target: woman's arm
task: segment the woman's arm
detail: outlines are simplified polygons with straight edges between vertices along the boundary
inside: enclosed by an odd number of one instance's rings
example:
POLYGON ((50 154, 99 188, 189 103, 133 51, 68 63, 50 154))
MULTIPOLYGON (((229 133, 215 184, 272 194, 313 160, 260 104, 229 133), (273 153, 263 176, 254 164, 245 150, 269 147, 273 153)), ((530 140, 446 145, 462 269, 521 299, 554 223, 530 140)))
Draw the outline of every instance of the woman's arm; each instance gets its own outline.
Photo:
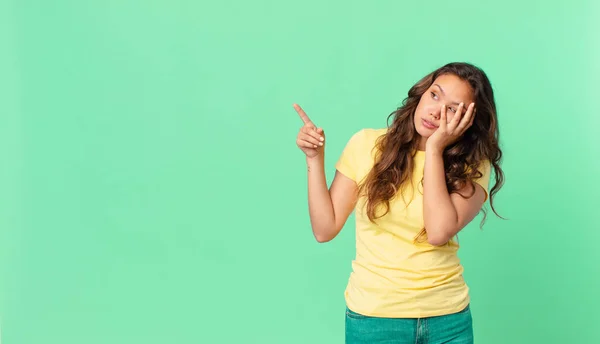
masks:
POLYGON ((336 171, 336 173, 330 189, 327 188, 323 155, 319 155, 313 158, 307 157, 308 179, 308 198, 310 218, 313 234, 318 242, 327 242, 336 237, 343 227, 354 207, 356 202, 358 189, 356 183, 351 179, 336 171))
POLYGON ((472 125, 474 117, 474 103, 470 104, 464 116, 461 115, 465 104, 461 103, 456 114, 448 124, 446 114, 446 107, 442 105, 440 115, 440 127, 427 139, 424 178, 424 202, 423 206, 425 227, 430 244, 438 246, 446 243, 472 220, 481 209, 486 197, 484 189, 479 184, 467 185, 456 193, 449 194, 446 184, 443 156, 444 149, 453 142, 461 137, 468 128, 472 125), (472 197, 464 198, 459 194, 469 195, 473 192, 472 187, 476 188, 472 197))
MULTIPOLYGON (((470 222, 472 221, 481 209, 485 200, 485 191, 479 184, 474 183, 476 189, 472 197, 468 198, 464 198, 460 195, 456 193, 449 194, 446 184, 443 157, 443 150, 428 147, 426 151, 424 178, 424 187, 423 206, 425 226, 429 244, 437 246, 444 245, 470 222)), ((465 188, 457 191, 464 195, 471 195, 473 185, 466 184, 465 188)))
POLYGON ((298 104, 293 105, 304 124, 297 136, 297 146, 305 153, 308 172, 308 200, 310 220, 313 234, 318 242, 326 242, 332 240, 341 230, 352 211, 356 201, 358 189, 356 182, 339 172, 335 176, 330 189, 327 188, 324 164, 324 157, 325 135, 322 129, 317 127, 298 104))

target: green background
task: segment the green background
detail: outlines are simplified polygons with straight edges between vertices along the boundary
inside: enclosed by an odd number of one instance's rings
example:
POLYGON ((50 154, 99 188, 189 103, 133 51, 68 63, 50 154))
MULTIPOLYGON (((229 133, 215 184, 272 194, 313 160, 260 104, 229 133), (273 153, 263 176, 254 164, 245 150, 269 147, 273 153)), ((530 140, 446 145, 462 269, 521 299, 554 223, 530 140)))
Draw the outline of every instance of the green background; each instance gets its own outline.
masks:
POLYGON ((600 7, 596 1, 464 1, 206 1, 57 1, 1 0, 0 7, 0 215, 1 329, 3 344, 190 343, 343 343, 344 326, 344 290, 354 252, 353 216, 335 241, 318 245, 312 236, 307 212, 305 162, 294 141, 301 122, 291 105, 297 101, 327 134, 327 174, 331 181, 335 161, 352 133, 364 127, 384 127, 387 115, 403 100, 409 87, 425 74, 450 61, 469 61, 486 70, 496 91, 507 184, 497 198, 498 209, 509 221, 490 217, 482 232, 474 222, 461 235, 461 256, 471 291, 477 343, 600 343, 597 325, 600 315, 598 184, 598 106, 600 7))

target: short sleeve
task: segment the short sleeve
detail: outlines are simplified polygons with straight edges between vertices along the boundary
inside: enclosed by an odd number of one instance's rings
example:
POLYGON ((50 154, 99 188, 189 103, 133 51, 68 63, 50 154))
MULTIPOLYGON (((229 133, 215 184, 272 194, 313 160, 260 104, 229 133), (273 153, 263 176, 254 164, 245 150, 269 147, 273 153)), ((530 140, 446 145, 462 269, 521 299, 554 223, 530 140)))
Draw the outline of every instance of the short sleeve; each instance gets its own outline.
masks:
POLYGON ((474 182, 478 184, 484 189, 485 193, 485 200, 483 201, 487 201, 488 197, 489 190, 489 184, 491 172, 491 166, 490 161, 486 160, 481 163, 479 170, 482 174, 483 175, 479 178, 475 179, 474 182))
POLYGON ((357 157, 359 153, 358 150, 363 146, 362 143, 364 136, 364 130, 355 133, 346 144, 344 149, 335 166, 338 171, 347 177, 357 182, 358 168, 358 161, 357 157))

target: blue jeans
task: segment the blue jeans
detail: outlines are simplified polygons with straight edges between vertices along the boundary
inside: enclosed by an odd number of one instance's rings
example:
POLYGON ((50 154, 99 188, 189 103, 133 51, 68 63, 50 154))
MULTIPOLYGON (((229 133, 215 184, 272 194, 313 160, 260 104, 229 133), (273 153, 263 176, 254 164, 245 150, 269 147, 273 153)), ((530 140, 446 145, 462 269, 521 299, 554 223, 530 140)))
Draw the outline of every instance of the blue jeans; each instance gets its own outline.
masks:
POLYGON ((381 318, 362 315, 346 309, 345 331, 346 344, 424 344, 473 344, 473 337, 472 318, 470 308, 469 306, 457 313, 447 315, 423 318, 381 318))

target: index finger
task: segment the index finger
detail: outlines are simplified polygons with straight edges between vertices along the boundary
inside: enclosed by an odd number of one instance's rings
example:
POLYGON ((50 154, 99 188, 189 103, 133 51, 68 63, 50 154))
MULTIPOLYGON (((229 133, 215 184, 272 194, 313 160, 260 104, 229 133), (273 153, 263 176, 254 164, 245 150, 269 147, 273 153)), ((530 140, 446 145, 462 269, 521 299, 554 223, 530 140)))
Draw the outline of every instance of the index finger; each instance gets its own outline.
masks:
POLYGON ((439 129, 443 130, 442 131, 446 130, 447 124, 446 108, 445 105, 442 105, 441 107, 440 116, 440 120, 439 129))
POLYGON ((312 122, 304 111, 298 104, 293 104, 294 108, 297 112, 304 123, 305 124, 312 124, 312 122))
POLYGON ((463 121, 466 123, 470 122, 474 115, 474 103, 471 103, 467 108, 467 110, 461 122, 463 121))
POLYGON ((461 120, 465 118, 461 116, 464 109, 464 103, 461 102, 456 112, 456 113, 451 121, 451 122, 453 125, 453 127, 456 127, 461 121, 461 120))

